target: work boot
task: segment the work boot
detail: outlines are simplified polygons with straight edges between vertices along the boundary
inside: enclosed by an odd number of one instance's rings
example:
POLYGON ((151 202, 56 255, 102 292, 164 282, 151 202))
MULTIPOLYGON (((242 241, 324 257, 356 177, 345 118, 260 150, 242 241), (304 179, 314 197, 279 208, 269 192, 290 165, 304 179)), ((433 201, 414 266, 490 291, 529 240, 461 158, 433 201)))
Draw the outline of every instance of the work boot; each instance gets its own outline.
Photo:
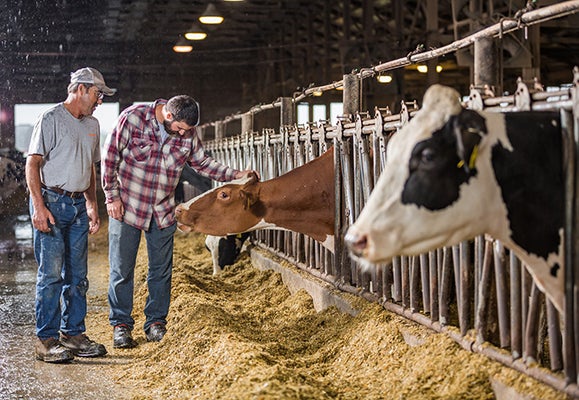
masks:
POLYGON ((151 324, 145 333, 146 333, 146 337, 147 341, 152 342, 157 342, 161 341, 164 336, 166 332, 166 328, 164 324, 160 322, 156 322, 152 324, 151 324))
POLYGON ((49 363, 63 363, 68 362, 74 359, 74 356, 72 351, 66 348, 60 343, 58 339, 54 338, 43 339, 37 338, 35 346, 36 359, 49 363))
POLYGON ((103 356, 108 353, 104 345, 95 342, 89 339, 85 334, 81 334, 73 336, 71 336, 61 333, 60 336, 60 341, 63 346, 71 350, 75 356, 84 357, 98 357, 103 356))
POLYGON ((133 348, 138 345, 136 341, 132 338, 131 329, 125 324, 119 324, 114 327, 113 336, 113 348, 133 348))

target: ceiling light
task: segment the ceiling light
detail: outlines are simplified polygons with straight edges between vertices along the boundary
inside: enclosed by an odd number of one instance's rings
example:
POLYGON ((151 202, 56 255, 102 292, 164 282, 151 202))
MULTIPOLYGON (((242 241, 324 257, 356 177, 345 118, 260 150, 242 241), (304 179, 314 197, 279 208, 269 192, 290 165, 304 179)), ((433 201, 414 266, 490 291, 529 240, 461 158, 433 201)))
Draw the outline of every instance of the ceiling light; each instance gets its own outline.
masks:
POLYGON ((386 84, 392 82, 393 79, 391 75, 387 74, 379 74, 377 77, 377 81, 380 83, 386 84))
POLYGON ((187 53, 191 52, 193 48, 191 44, 183 38, 181 38, 173 47, 173 51, 179 53, 187 53))
POLYGON ((321 90, 317 89, 312 92, 312 95, 318 97, 323 95, 323 92, 321 90))
POLYGON ((201 40, 206 39, 207 35, 199 26, 199 25, 194 23, 186 32, 184 35, 186 39, 191 40, 201 40))
POLYGON ((217 10, 217 9, 213 3, 209 3, 207 7, 203 13, 199 18, 199 21, 204 24, 219 24, 223 22, 223 18, 217 10))
MULTIPOLYGON (((418 65, 417 68, 418 72, 422 73, 426 73, 428 72, 428 68, 427 65, 421 64, 423 65, 418 65)), ((443 68, 441 65, 437 65, 436 68, 436 72, 439 73, 441 72, 443 68)))

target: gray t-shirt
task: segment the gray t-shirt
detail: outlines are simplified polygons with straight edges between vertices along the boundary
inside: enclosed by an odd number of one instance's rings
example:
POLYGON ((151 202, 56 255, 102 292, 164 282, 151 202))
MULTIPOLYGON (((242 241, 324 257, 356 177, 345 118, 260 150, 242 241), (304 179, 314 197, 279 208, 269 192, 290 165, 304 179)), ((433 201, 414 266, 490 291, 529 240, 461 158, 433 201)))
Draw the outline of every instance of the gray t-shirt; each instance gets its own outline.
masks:
POLYGON ((90 186, 91 169, 92 165, 100 160, 100 127, 97 119, 91 116, 87 116, 77 120, 65 107, 63 103, 60 103, 42 113, 34 127, 28 151, 28 155, 35 154, 42 155, 44 159, 40 174, 42 183, 48 187, 57 187, 70 192, 83 192, 90 186))

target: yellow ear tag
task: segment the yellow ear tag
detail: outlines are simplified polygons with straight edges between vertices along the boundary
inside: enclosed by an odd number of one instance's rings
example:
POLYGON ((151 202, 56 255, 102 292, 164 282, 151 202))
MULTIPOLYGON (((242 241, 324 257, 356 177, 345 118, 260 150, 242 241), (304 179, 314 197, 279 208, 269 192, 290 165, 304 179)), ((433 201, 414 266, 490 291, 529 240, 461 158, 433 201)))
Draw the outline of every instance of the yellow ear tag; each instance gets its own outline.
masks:
POLYGON ((475 163, 478 153, 478 145, 475 145, 471 154, 469 161, 469 169, 474 169, 475 163))
POLYGON ((460 160, 457 164, 457 168, 459 168, 459 169, 463 167, 464 165, 464 160, 460 160))

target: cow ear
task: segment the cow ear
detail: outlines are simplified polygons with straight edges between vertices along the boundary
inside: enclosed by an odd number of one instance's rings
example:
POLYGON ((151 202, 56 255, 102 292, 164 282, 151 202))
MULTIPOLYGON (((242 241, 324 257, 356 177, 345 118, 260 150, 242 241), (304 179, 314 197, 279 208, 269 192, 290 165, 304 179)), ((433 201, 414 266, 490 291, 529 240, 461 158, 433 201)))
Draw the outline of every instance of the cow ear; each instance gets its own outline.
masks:
POLYGON ((486 126, 484 118, 474 111, 469 110, 465 110, 453 119, 453 129, 456 140, 457 148, 457 153, 459 160, 457 167, 462 168, 468 173, 475 169, 476 161, 481 140, 487 134, 486 126))
POLYGON ((259 192, 256 193, 245 189, 241 189, 240 192, 240 196, 243 202, 244 208, 246 210, 252 207, 258 201, 259 197, 259 192))

